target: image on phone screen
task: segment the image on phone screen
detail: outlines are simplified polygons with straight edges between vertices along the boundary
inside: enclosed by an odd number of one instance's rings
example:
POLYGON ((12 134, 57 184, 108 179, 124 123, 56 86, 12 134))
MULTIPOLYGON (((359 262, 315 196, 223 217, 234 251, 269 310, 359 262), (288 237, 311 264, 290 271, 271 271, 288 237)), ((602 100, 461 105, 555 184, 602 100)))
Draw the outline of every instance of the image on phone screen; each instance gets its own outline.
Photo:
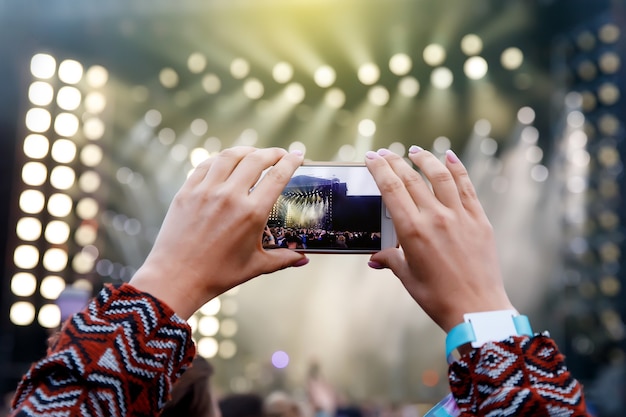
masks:
POLYGON ((383 208, 380 193, 371 175, 365 166, 357 165, 306 165, 298 168, 272 208, 263 236, 263 247, 268 248, 281 247, 310 252, 324 252, 369 253, 381 250, 381 223, 383 208))

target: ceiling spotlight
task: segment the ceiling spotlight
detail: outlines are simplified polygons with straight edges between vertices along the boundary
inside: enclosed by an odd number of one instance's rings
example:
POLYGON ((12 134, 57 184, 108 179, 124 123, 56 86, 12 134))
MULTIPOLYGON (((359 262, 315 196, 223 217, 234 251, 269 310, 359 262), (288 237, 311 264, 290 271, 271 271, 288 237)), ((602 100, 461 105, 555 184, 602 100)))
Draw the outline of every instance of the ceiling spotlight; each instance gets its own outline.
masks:
POLYGON ((514 70, 518 68, 522 65, 524 57, 522 52, 519 48, 515 47, 511 47, 504 50, 501 55, 501 63, 504 68, 510 70, 514 70))
POLYGON ((35 54, 31 60, 31 73, 34 77, 42 79, 48 79, 52 77, 55 73, 56 69, 56 61, 51 55, 45 54, 35 54))
POLYGON ((399 76, 403 76, 407 74, 411 71, 412 67, 412 61, 410 57, 406 54, 402 53, 399 53, 392 56, 389 62, 389 67, 392 73, 399 76))
POLYGON ((454 78, 451 70, 445 67, 440 67, 433 70, 431 74, 431 82, 433 86, 439 89, 445 89, 449 88, 452 84, 454 78))
POLYGON ((483 45, 482 39, 478 36, 474 34, 468 34, 462 38, 461 43, 461 48, 464 53, 469 56, 477 55, 482 51, 483 45))
POLYGON ((466 60, 464 67, 464 71, 467 77, 474 80, 478 80, 484 77, 488 70, 488 66, 487 61, 483 58, 479 56, 473 56, 466 60))
POLYGON ((358 70, 358 78, 363 84, 367 85, 371 85, 375 83, 379 80, 380 76, 380 72, 379 67, 372 63, 366 63, 361 66, 358 70))
POLYGON ((424 49, 423 54, 424 61, 429 65, 436 66, 441 65, 445 61, 446 57, 446 51, 441 45, 437 44, 430 44, 424 49))
POLYGON ((335 82, 336 78, 336 73, 334 69, 329 66, 322 66, 315 71, 314 77, 315 83, 319 86, 323 88, 330 87, 335 82))

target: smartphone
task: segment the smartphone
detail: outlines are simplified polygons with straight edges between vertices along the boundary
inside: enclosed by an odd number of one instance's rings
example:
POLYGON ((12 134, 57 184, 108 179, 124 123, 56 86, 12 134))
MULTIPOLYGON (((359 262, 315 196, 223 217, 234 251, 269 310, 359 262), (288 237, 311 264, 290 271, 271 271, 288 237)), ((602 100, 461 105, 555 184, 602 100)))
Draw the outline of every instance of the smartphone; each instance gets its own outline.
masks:
POLYGON ((303 252, 320 253, 373 253, 389 247, 397 247, 397 239, 391 218, 384 204, 379 190, 367 167, 362 164, 339 164, 319 162, 309 162, 298 168, 272 208, 262 239, 264 248, 277 248, 284 247, 303 252))

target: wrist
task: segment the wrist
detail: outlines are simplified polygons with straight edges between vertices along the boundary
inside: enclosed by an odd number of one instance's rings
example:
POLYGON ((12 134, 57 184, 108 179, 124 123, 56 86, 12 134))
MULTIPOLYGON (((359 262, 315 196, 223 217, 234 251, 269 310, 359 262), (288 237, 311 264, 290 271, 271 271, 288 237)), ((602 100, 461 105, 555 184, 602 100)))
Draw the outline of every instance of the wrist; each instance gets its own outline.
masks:
POLYGON ((449 363, 454 361, 452 353, 455 349, 461 354, 467 353, 470 348, 477 348, 488 342, 504 340, 511 336, 527 335, 532 336, 532 329, 527 316, 521 315, 514 309, 507 310, 498 310, 464 314, 464 321, 451 329, 446 338, 446 355, 449 363))

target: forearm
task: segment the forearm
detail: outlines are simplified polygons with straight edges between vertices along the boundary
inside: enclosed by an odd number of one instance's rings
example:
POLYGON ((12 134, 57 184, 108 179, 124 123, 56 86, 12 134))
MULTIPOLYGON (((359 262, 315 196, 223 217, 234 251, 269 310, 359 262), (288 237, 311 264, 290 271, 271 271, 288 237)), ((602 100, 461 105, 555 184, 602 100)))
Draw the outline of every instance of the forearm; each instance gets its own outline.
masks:
POLYGON ((490 342, 464 356, 449 366, 449 374, 450 386, 462 416, 490 415, 520 415, 549 416, 556 415, 587 416, 581 384, 570 374, 565 365, 564 358, 552 340, 545 336, 515 336, 501 342, 490 342))
POLYGON ((57 341, 50 348, 47 356, 33 365, 18 387, 13 404, 14 415, 27 415, 33 411, 45 414, 68 412, 72 415, 99 415, 103 412, 112 415, 156 415, 168 398, 171 385, 190 363, 195 353, 189 326, 167 306, 155 298, 126 284, 118 288, 107 286, 89 306, 66 322, 57 341))

